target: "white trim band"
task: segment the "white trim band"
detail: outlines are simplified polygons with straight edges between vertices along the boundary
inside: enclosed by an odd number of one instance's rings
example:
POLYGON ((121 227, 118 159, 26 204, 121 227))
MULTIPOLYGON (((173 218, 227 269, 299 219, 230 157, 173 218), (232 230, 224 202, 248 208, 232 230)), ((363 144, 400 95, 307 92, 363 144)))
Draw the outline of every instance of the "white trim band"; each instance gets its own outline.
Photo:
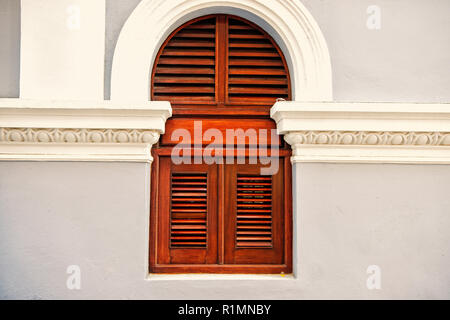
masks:
POLYGON ((169 102, 119 103, 106 101, 88 102, 27 100, 15 99, 0 99, 0 160, 49 161, 111 161, 152 162, 151 148, 165 131, 165 122, 173 114, 169 102))
POLYGON ((450 104, 413 104, 391 103, 325 103, 277 102, 272 109, 271 115, 277 124, 278 132, 285 135, 285 139, 293 148, 292 162, 392 163, 443 164, 450 164, 450 104))

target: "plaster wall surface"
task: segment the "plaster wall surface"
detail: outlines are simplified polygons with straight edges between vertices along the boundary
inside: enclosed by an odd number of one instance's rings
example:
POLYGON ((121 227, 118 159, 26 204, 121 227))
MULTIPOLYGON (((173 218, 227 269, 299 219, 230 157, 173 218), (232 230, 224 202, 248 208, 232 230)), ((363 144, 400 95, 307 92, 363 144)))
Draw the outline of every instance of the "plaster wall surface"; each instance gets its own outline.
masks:
POLYGON ((78 163, 4 163, 0 163, 0 299, 82 299, 128 298, 143 299, 301 299, 309 298, 350 299, 362 298, 367 299, 446 299, 450 298, 450 258, 448 254, 450 219, 448 191, 450 187, 450 168, 446 166, 297 164, 294 171, 295 187, 299 195, 295 199, 298 209, 294 218, 299 220, 297 232, 297 280, 278 278, 281 280, 166 280, 146 280, 148 213, 148 164, 78 163), (66 286, 68 275, 65 271, 69 265, 78 265, 81 269, 81 290, 68 290, 66 286), (368 265, 378 265, 381 269, 381 290, 368 290, 366 286, 368 265))
POLYGON ((20 85, 19 81, 20 77, 20 1, 16 0, 0 0, 0 82, 0 98, 19 98, 20 85))

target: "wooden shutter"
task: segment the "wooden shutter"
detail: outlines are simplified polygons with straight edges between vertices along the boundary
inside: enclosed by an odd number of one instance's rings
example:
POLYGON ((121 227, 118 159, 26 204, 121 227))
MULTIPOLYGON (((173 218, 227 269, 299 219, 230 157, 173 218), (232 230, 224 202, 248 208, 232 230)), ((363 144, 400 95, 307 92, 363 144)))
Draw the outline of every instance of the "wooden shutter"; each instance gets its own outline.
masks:
POLYGON ((207 221, 208 197, 207 198, 208 186, 208 178, 207 173, 178 173, 172 172, 171 183, 171 220, 170 222, 171 248, 207 248, 207 230, 208 226, 207 221))
POLYGON ((215 102, 216 28, 216 18, 208 18, 193 23, 189 23, 174 33, 165 44, 158 57, 156 67, 153 73, 153 100, 167 100, 173 103, 181 102, 186 103, 215 102))
POLYGON ((269 35, 257 27, 237 18, 228 18, 228 97, 230 103, 245 104, 258 102, 263 103, 273 104, 277 98, 289 99, 289 81, 284 59, 279 49, 269 35))
POLYGON ((215 15, 197 19, 182 26, 175 31, 163 45, 156 59, 152 80, 152 99, 169 101, 173 104, 175 109, 181 105, 202 104, 231 106, 236 105, 256 105, 271 106, 279 98, 288 100, 290 96, 290 80, 286 62, 281 50, 270 36, 259 27, 241 18, 222 15, 215 15))
POLYGON ((169 264, 205 264, 217 262, 217 193, 217 165, 173 165, 171 158, 163 158, 160 163, 159 190, 158 233, 158 246, 160 263, 169 264))
MULTIPOLYGON (((268 146, 279 146, 280 170, 272 176, 261 175, 261 165, 219 164, 214 165, 198 164, 175 165, 170 157, 179 141, 173 134, 178 129, 183 129, 196 137, 196 121, 200 121, 203 133, 210 129, 222 132, 224 138, 228 130, 269 130, 277 128, 270 116, 270 109, 278 98, 289 100, 291 96, 290 78, 285 58, 274 40, 263 30, 256 25, 239 17, 220 14, 200 17, 181 26, 173 32, 163 44, 155 60, 152 72, 151 99, 172 102, 173 116, 166 122, 166 131, 158 145, 153 148, 151 220, 150 227, 150 272, 166 273, 288 273, 292 271, 291 212, 290 150, 284 146, 280 137, 273 139, 269 136, 268 146)), ((191 145, 191 155, 203 150, 212 141, 202 141, 201 145, 191 145)), ((235 148, 247 148, 252 140, 247 138, 244 142, 235 141, 235 148)), ((235 158, 240 155, 229 141, 224 141, 235 158)), ((246 149, 244 153, 249 156, 253 151, 246 149)))
POLYGON ((225 262, 229 264, 278 264, 282 263, 284 255, 283 249, 284 245, 284 210, 283 206, 284 200, 284 166, 280 162, 280 168, 274 176, 261 176, 261 165, 227 165, 225 169, 225 191, 229 200, 225 204, 225 262))
POLYGON ((272 196, 273 192, 271 176, 265 176, 242 174, 238 174, 236 183, 237 187, 236 196, 236 248, 261 248, 272 247, 273 234, 272 231, 272 196))

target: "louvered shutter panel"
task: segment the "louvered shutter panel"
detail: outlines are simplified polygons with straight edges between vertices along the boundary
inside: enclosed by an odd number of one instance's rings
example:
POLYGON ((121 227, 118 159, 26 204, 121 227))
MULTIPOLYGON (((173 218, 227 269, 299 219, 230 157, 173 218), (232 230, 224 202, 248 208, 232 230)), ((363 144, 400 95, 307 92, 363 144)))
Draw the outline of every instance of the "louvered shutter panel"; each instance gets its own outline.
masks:
POLYGON ((261 30, 241 20, 229 18, 228 23, 228 91, 228 98, 230 103, 236 103, 240 104, 260 102, 269 104, 275 102, 277 98, 289 99, 289 78, 281 52, 270 37, 261 30))
POLYGON ((206 248, 207 244, 207 173, 172 173, 171 184, 171 228, 170 232, 171 236, 171 248, 206 248))
POLYGON ((272 247, 272 180, 271 176, 264 177, 260 176, 244 175, 238 175, 237 180, 237 188, 236 205, 237 209, 236 218, 236 247, 241 248, 248 247, 257 248, 272 247))
POLYGON ((157 59, 153 77, 153 87, 152 92, 153 100, 171 101, 173 103, 190 103, 213 102, 215 101, 216 29, 216 18, 208 18, 185 26, 173 35, 164 46, 157 59))
POLYGON ((209 264, 217 262, 217 193, 217 165, 174 165, 170 156, 160 160, 159 189, 158 246, 159 264, 209 264))
POLYGON ((228 200, 225 204, 225 262, 231 264, 275 264, 282 263, 283 259, 284 234, 283 230, 284 220, 284 209, 283 205, 284 193, 284 166, 280 162, 280 167, 277 173, 271 176, 261 175, 261 165, 227 165, 225 169, 225 188, 228 200))

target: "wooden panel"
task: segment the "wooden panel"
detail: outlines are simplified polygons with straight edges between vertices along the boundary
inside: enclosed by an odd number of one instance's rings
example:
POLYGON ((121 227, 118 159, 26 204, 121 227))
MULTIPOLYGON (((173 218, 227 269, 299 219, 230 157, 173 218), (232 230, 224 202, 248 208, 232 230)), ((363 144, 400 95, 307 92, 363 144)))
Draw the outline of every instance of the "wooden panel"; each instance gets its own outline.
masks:
POLYGON ((289 77, 284 59, 279 49, 268 35, 258 28, 240 19, 234 18, 229 18, 228 57, 229 64, 228 69, 228 102, 237 104, 242 103, 254 103, 258 102, 272 104, 279 98, 287 100, 290 98, 289 77))
MULTIPOLYGON (((281 145, 281 141, 279 136, 272 141, 269 129, 270 130, 276 130, 276 124, 273 120, 263 119, 249 119, 251 118, 243 119, 203 119, 198 118, 192 119, 174 119, 169 119, 166 124, 166 132, 161 139, 161 145, 165 146, 168 145, 176 145, 181 141, 178 139, 172 139, 175 130, 182 128, 190 133, 192 144, 194 143, 195 131, 196 122, 199 129, 201 123, 201 131, 199 131, 203 139, 203 134, 209 129, 217 129, 222 133, 224 145, 226 141, 227 130, 236 130, 241 129, 250 134, 250 130, 257 133, 257 144, 264 142, 259 140, 259 130, 266 130, 267 136, 267 145, 281 145)), ((207 140, 203 141, 203 145, 209 145, 212 141, 207 140)), ((250 144, 250 139, 246 138, 245 141, 245 145, 250 144)), ((239 143, 237 138, 235 140, 235 144, 239 143)))
POLYGON ((170 232, 171 236, 171 248, 188 248, 192 247, 199 248, 206 248, 207 244, 207 173, 172 173, 171 182, 171 228, 170 232))
POLYGON ((231 164, 214 166, 200 165, 173 165, 169 157, 161 157, 156 150, 153 154, 158 171, 158 187, 152 187, 152 194, 158 193, 158 200, 156 205, 152 201, 152 223, 157 224, 157 228, 151 225, 152 249, 158 241, 157 250, 151 250, 151 271, 169 273, 270 273, 291 272, 291 203, 285 203, 285 199, 290 199, 290 174, 284 170, 289 164, 289 154, 280 159, 280 170, 273 176, 261 176, 261 165, 246 165, 231 164), (207 181, 207 198, 204 199, 205 177, 207 181), (187 237, 176 244, 173 237, 187 237), (203 239, 206 231, 206 247, 203 239), (205 207, 208 215, 205 221, 205 207))
POLYGON ((244 175, 238 174, 236 184, 237 184, 236 211, 236 247, 240 248, 249 247, 255 248, 268 247, 272 247, 272 176, 244 175))
POLYGON ((152 99, 175 102, 190 103, 197 103, 214 102, 216 98, 216 17, 203 19, 190 23, 182 27, 172 34, 163 46, 158 55, 153 72, 152 79, 152 99))
POLYGON ((284 242, 284 164, 280 163, 279 171, 270 177, 261 175, 262 165, 227 165, 225 169, 225 191, 229 200, 225 205, 225 232, 227 236, 225 240, 225 264, 281 264, 285 261, 284 242))
POLYGON ((159 198, 157 211, 158 217, 158 225, 157 232, 158 250, 157 263, 162 264, 213 264, 217 262, 217 166, 197 165, 174 165, 169 157, 160 159, 160 172, 158 184, 159 198))

